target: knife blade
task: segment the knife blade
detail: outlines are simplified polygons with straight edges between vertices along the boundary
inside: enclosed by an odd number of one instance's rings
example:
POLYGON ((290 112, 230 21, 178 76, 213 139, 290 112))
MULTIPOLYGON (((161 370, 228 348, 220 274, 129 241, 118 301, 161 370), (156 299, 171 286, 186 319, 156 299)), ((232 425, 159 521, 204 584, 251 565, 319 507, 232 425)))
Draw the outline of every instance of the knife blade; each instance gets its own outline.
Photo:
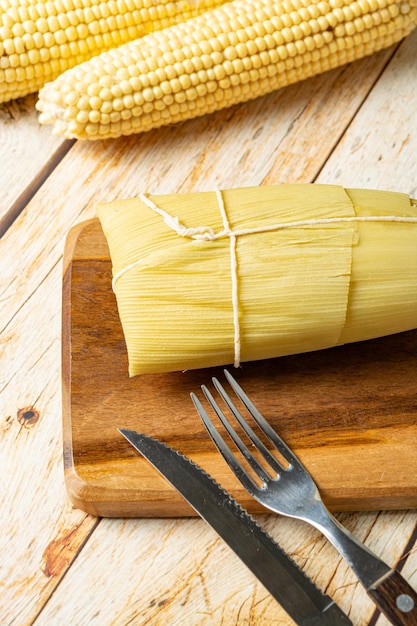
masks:
POLYGON ((173 487, 177 489, 202 518, 209 524, 247 566, 298 626, 343 626, 352 625, 351 621, 329 596, 323 594, 278 545, 236 501, 208 474, 196 464, 166 444, 158 440, 132 430, 118 429, 128 442, 162 474, 173 487))

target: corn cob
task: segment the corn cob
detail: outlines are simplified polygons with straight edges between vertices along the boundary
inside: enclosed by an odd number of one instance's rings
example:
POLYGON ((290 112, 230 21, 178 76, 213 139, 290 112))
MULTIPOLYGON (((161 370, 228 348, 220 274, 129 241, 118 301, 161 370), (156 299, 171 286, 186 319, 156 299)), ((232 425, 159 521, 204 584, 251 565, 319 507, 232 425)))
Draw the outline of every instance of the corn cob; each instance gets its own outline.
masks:
POLYGON ((165 28, 180 21, 188 19, 227 0, 156 0, 45 0, 1 0, 0 7, 0 103, 37 91, 44 83, 54 79, 66 70, 104 51, 143 36, 147 33, 165 28))
POLYGON ((138 198, 101 204, 96 208, 109 246, 113 268, 113 285, 128 352, 130 375, 216 366, 311 351, 417 328, 417 202, 400 193, 352 189, 329 185, 278 185, 227 190, 219 194, 208 192, 138 198))
POLYGON ((198 17, 149 35, 98 56, 65 73, 42 89, 37 106, 42 124, 54 124, 53 132, 69 138, 99 139, 141 132, 215 111, 262 95, 276 89, 363 57, 390 45, 406 36, 417 25, 417 0, 250 0, 233 0, 198 17))

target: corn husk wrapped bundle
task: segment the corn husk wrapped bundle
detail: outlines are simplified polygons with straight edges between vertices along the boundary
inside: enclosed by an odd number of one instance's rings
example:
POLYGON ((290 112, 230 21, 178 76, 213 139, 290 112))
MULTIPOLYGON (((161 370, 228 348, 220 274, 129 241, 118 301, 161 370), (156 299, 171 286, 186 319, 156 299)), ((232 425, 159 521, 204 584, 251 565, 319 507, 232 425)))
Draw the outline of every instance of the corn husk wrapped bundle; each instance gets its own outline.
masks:
POLYGON ((113 268, 113 284, 127 347, 130 375, 200 368, 263 359, 316 350, 404 331, 417 327, 417 201, 401 193, 342 188, 338 186, 313 184, 253 187, 223 191, 141 197, 99 205, 98 214, 109 245, 113 268))

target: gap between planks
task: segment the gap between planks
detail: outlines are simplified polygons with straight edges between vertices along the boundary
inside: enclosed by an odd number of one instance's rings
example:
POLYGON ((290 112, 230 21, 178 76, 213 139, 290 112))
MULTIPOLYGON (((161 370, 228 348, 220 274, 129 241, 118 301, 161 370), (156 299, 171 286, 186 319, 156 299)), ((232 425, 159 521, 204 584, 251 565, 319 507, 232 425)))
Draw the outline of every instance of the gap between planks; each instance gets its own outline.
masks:
POLYGON ((64 158, 74 144, 76 140, 64 140, 60 146, 51 156, 45 164, 39 171, 30 183, 12 204, 4 216, 0 220, 0 239, 4 235, 25 208, 54 170, 64 158))

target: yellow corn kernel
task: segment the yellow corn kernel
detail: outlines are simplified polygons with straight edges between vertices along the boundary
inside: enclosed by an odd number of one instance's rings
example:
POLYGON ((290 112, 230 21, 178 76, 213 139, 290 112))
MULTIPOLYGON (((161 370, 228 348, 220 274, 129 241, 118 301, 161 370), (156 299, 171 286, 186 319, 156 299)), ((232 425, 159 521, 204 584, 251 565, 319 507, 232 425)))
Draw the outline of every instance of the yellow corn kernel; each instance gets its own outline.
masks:
POLYGON ((0 11, 0 103, 37 91, 45 82, 53 80, 66 70, 104 51, 192 17, 228 0, 185 0, 178 2, 171 0, 159 0, 155 3, 150 3, 146 0, 134 0, 130 2, 90 0, 75 0, 71 2, 39 0, 2 0, 0 11), (23 68, 23 72, 10 72, 10 68, 23 68), (56 64, 47 64, 50 58, 57 60, 56 64))
POLYGON ((69 138, 100 138, 132 134, 202 115, 260 96, 289 84, 353 61, 391 45, 411 32, 417 24, 417 0, 340 0, 330 2, 309 0, 233 0, 202 15, 98 55, 74 70, 70 70, 41 90, 37 106, 42 124, 54 124, 53 132, 69 138), (140 94, 139 101, 147 103, 125 111, 125 115, 113 118, 110 112, 118 96, 109 92, 103 93, 102 116, 96 124, 81 123, 77 115, 65 116, 66 94, 71 93, 71 105, 76 110, 78 100, 83 103, 92 81, 111 83, 111 90, 126 81, 130 81, 132 94, 140 94), (173 93, 173 98, 166 98, 166 93, 173 93))

